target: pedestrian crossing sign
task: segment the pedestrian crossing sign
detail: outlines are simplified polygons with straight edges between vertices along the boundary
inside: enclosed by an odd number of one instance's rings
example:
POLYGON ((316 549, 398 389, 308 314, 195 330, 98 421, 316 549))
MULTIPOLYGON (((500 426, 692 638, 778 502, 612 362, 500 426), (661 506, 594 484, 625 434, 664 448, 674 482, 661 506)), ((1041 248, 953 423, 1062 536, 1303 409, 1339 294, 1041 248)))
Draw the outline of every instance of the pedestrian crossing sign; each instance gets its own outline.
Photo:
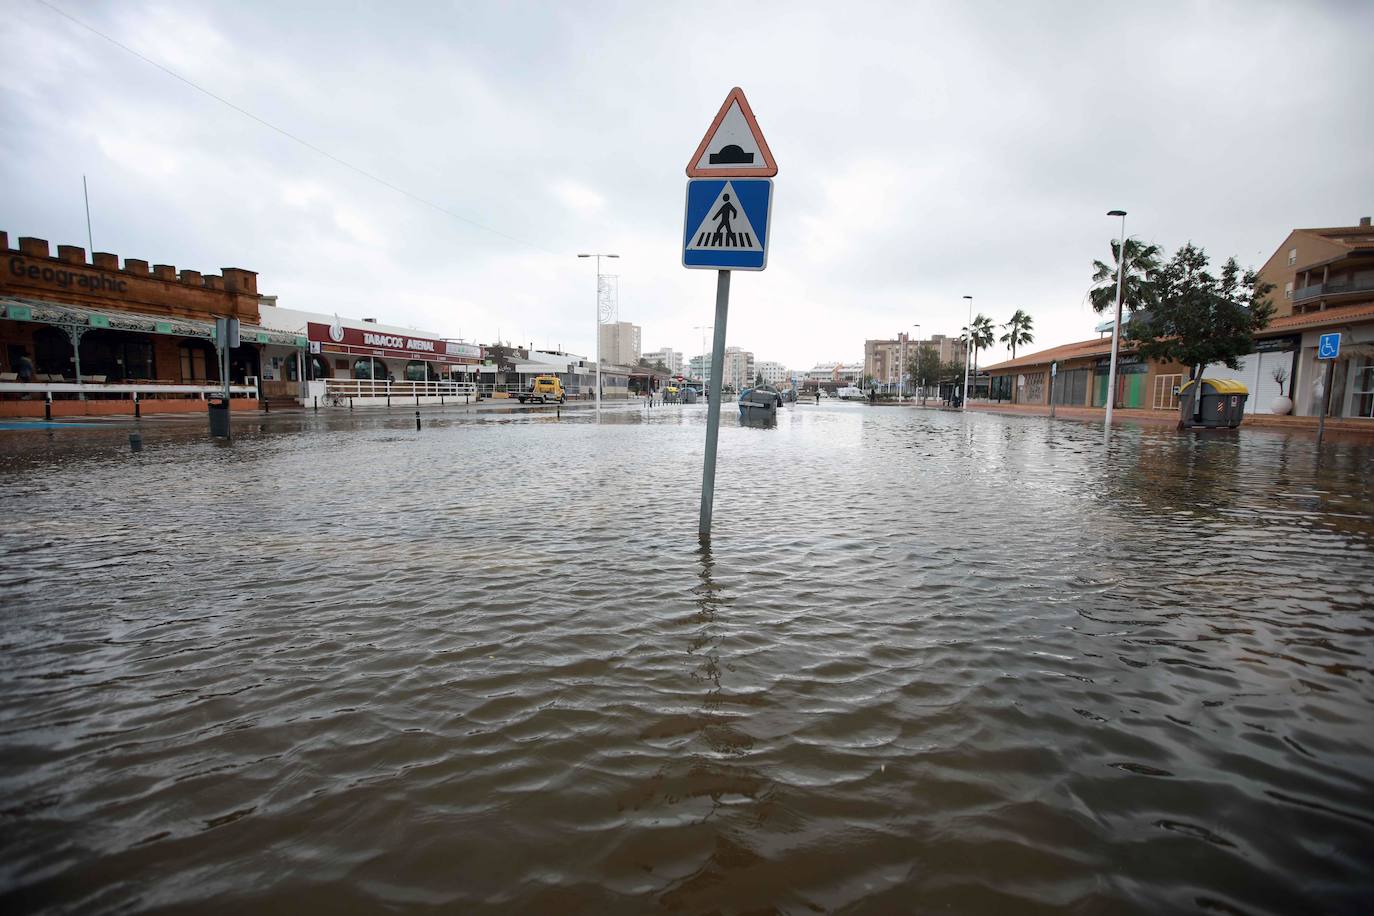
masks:
POLYGON ((772 191, 772 179, 732 178, 728 179, 690 179, 687 186, 684 226, 683 266, 688 268, 726 270, 763 270, 766 266, 772 191))

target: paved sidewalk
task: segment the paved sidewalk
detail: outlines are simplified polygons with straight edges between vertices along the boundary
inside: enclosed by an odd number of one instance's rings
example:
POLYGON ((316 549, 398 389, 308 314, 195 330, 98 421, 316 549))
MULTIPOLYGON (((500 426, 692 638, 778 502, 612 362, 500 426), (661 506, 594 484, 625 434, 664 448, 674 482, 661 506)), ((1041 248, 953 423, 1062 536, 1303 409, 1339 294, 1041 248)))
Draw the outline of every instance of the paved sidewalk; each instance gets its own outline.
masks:
MULTIPOLYGON (((1315 436, 1318 423, 1317 417, 1246 413, 1241 427, 1259 427, 1310 433, 1315 436)), ((1374 442, 1374 419, 1327 417, 1325 430, 1327 434, 1338 434, 1344 439, 1352 438, 1374 442)), ((1128 421, 1163 426, 1176 426, 1178 421, 1177 410, 1153 410, 1116 408, 1114 412, 1114 421, 1128 421)), ((1005 403, 971 402, 968 409, 986 412, 1035 416, 1049 416, 1050 408, 1044 405, 1024 405, 1005 403)), ((1073 406, 1055 406, 1056 418, 1102 422, 1105 414, 1104 409, 1073 406)))

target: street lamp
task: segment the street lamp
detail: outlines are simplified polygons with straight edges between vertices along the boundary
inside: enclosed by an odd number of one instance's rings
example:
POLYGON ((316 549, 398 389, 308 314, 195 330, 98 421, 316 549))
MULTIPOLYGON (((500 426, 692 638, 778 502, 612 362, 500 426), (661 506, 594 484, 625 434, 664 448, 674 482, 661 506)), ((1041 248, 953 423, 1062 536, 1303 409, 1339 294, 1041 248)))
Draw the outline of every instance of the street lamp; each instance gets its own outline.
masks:
POLYGON ((1123 306, 1123 293, 1124 271, 1126 255, 1124 247, 1125 239, 1125 224, 1126 210, 1112 210, 1106 214, 1111 217, 1121 217, 1121 232, 1118 253, 1118 269, 1116 302, 1106 398, 1105 424, 1109 429, 1112 423, 1115 394, 1121 321, 1123 306))
POLYGON ((596 272, 597 278, 595 323, 596 339, 595 404, 599 412, 601 405, 601 363, 600 340, 601 314, 601 274, 600 261, 602 257, 611 258, 619 258, 619 254, 594 254, 582 253, 577 255, 578 258, 596 258, 596 272))
POLYGON ((973 297, 972 295, 966 295, 961 297, 969 301, 969 308, 968 331, 965 350, 965 374, 963 390, 963 396, 961 402, 961 409, 966 411, 969 398, 969 385, 970 355, 972 343, 973 297))
MULTIPOLYGON (((695 326, 693 328, 702 332, 701 366, 702 372, 702 378, 705 379, 706 375, 707 352, 705 348, 705 340, 707 333, 713 330, 713 325, 695 326)), ((709 389, 709 386, 704 385, 704 388, 709 389)))

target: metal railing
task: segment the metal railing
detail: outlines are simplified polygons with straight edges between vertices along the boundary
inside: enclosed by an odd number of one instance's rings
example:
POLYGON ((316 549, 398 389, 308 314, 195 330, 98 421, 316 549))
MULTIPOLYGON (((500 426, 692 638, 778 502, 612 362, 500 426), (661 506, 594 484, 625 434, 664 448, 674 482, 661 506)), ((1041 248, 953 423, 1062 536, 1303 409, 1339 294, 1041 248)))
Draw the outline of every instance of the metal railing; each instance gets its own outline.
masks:
POLYGON ((1294 302, 1322 296, 1338 295, 1347 293, 1366 292, 1374 291, 1374 280, 1359 280, 1351 282, 1330 282, 1322 284, 1314 284, 1295 290, 1293 296, 1294 302))
POLYGON ((325 391, 328 396, 336 398, 393 398, 397 399, 437 397, 454 397, 475 396, 478 386, 450 381, 395 381, 364 379, 324 379, 325 391))

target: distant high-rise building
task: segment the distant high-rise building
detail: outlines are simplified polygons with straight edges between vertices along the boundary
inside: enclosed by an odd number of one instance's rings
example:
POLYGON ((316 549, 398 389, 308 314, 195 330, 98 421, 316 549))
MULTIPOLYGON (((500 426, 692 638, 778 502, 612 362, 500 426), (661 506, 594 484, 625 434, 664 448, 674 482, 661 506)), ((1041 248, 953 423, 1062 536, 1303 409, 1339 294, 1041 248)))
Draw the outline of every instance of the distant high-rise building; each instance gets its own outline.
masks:
POLYGON ((602 362, 628 366, 636 365, 641 356, 641 327, 629 322, 616 322, 600 325, 600 353, 602 362))
POLYGON ((670 348, 665 348, 655 351, 644 353, 643 358, 647 360, 651 366, 661 364, 666 368, 670 376, 682 375, 684 365, 683 354, 670 348))
POLYGON ((790 387, 791 383, 792 373, 781 363, 773 361, 758 361, 756 365, 756 377, 761 376, 766 384, 776 387, 790 387))
MULTIPOLYGON (((741 348, 730 346, 725 350, 722 374, 722 385, 738 390, 752 385, 755 378, 755 369, 754 354, 741 348)), ((711 354, 704 354, 692 358, 689 362, 689 375, 709 383, 709 374, 711 370, 711 354)))
POLYGON ((915 339, 902 332, 896 339, 884 340, 866 340, 863 374, 879 386, 895 386, 903 378, 904 366, 909 366, 919 348, 923 346, 933 346, 938 352, 941 363, 962 361, 962 349, 958 339, 936 334, 925 340, 915 339))

